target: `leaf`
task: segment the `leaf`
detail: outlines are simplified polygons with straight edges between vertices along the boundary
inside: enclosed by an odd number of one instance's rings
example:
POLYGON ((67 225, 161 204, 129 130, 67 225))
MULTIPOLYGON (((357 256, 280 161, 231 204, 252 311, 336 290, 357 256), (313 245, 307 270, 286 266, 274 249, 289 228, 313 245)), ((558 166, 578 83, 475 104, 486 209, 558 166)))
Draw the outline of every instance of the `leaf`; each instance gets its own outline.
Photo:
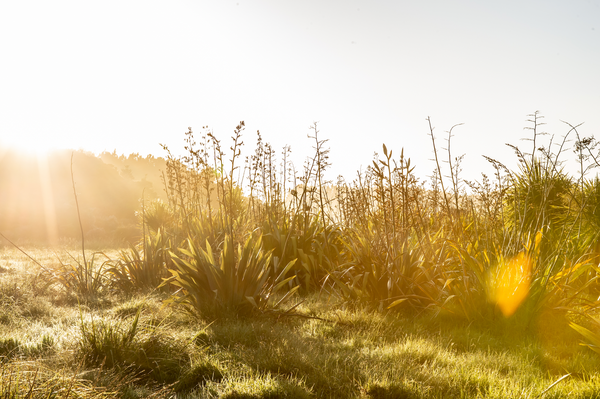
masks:
POLYGON ((584 327, 574 323, 569 323, 570 327, 576 331, 589 341, 591 341, 592 345, 584 343, 580 345, 586 346, 593 350, 600 355, 600 335, 591 331, 584 327))
POLYGON ((275 304, 275 308, 276 308, 281 304, 283 303, 301 287, 297 285, 290 290, 275 304))
MULTIPOLYGON (((276 280, 277 281, 284 277, 293 266, 296 263, 297 259, 293 259, 292 261, 288 262, 288 263, 280 273, 277 277, 276 280)), ((301 250, 298 251, 301 252, 301 250)))
POLYGON ((386 309, 388 309, 388 310, 406 301, 408 299, 406 298, 401 298, 391 303, 386 309))
POLYGON ((570 376, 571 376, 571 373, 569 373, 564 375, 557 380, 545 389, 538 397, 540 397, 547 393, 547 392, 559 383, 564 380, 570 376))
POLYGON ((453 281, 454 283, 455 279, 456 278, 447 278, 442 288, 442 290, 443 290, 450 286, 453 281))
POLYGON ((254 308, 258 309, 259 307, 254 298, 250 296, 246 296, 245 299, 249 301, 247 302, 250 302, 254 308))
POLYGON ((440 307, 442 307, 442 308, 451 300, 457 296, 455 295, 451 295, 447 297, 444 302, 440 307))

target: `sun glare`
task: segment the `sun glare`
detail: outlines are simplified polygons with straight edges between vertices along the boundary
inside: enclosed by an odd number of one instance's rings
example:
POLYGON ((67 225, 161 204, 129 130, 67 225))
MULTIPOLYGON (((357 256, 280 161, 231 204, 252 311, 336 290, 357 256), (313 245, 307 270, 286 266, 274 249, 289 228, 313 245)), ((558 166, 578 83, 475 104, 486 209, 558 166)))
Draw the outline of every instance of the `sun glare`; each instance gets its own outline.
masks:
POLYGON ((493 298, 498 307, 505 317, 508 317, 515 313, 516 311, 529 294, 531 270, 531 261, 528 255, 522 252, 511 260, 501 262, 498 269, 495 280, 493 298))
POLYGON ((39 177, 40 181, 45 222, 46 226, 46 233, 48 240, 51 244, 56 244, 58 241, 58 233, 52 183, 51 177, 49 171, 49 167, 46 150, 38 152, 36 158, 37 160, 39 177))
POLYGON ((43 212, 42 216, 45 223, 46 237, 49 243, 54 244, 58 243, 58 234, 56 213, 54 199, 52 179, 50 173, 49 156, 51 151, 59 148, 47 140, 40 140, 35 137, 20 136, 16 137, 3 138, 0 142, 0 161, 6 153, 12 152, 16 157, 32 164, 37 170, 37 177, 31 176, 20 180, 21 186, 29 186, 39 184, 39 192, 41 197, 34 197, 17 200, 16 197, 9 195, 5 198, 8 203, 12 203, 15 207, 15 218, 21 212, 17 209, 34 209, 36 203, 41 201, 43 212))
POLYGON ((57 146, 50 142, 45 140, 40 140, 37 138, 20 137, 18 138, 10 138, 10 139, 0 143, 0 146, 4 147, 3 149, 13 150, 20 153, 27 155, 44 155, 53 150, 57 148, 57 146))

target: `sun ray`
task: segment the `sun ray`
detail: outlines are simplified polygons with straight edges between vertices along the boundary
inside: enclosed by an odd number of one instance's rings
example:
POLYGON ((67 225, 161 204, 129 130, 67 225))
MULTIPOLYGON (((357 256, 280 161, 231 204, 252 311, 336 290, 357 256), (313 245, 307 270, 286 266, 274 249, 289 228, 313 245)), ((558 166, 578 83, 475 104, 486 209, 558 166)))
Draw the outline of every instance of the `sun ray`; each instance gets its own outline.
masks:
POLYGON ((37 154, 36 158, 38 169, 40 185, 46 229, 46 234, 48 241, 51 245, 56 245, 58 242, 58 231, 56 217, 56 210, 54 202, 54 194, 52 188, 52 184, 48 161, 47 153, 43 151, 37 154))

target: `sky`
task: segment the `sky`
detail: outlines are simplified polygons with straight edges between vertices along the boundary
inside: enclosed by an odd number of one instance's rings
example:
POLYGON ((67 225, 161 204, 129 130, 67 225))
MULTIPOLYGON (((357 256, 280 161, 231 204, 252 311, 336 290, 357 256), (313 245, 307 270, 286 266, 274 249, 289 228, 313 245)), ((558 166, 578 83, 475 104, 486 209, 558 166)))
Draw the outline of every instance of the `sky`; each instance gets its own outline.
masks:
MULTIPOLYGON (((205 125, 229 147, 231 134, 239 121, 245 121, 243 156, 252 154, 257 129, 279 153, 285 144, 290 146, 297 171, 306 157, 313 154, 310 126, 317 122, 319 138, 328 140, 331 164, 326 176, 334 182, 339 174, 352 181, 358 169, 364 169, 385 144, 398 160, 402 148, 420 178, 427 179, 434 167, 428 116, 431 121, 441 158, 447 158, 447 132, 455 125, 450 149, 452 157, 463 155, 462 178, 475 180, 494 171, 481 155, 490 156, 510 166, 518 164, 508 142, 530 152, 528 115, 539 110, 546 124, 542 128, 558 141, 570 130, 563 121, 580 125, 579 135, 600 137, 600 1, 446 1, 325 1, 172 0, 168 1, 4 1, 0 3, 0 153, 11 146, 39 150, 65 148, 165 156, 160 143, 166 144, 175 154, 183 153, 184 135, 189 125, 197 135, 205 125)), ((564 160, 575 160, 571 150, 564 152, 564 160)))

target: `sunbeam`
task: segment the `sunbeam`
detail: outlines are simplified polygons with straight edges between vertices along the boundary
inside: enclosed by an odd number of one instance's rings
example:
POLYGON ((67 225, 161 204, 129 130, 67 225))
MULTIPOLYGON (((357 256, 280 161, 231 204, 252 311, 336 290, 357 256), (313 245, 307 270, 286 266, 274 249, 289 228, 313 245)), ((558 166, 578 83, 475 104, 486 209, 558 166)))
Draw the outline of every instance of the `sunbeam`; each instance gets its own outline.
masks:
POLYGON ((52 183, 51 176, 49 172, 49 166, 46 152, 40 152, 35 158, 37 162, 42 199, 45 222, 47 239, 49 243, 53 245, 58 243, 58 232, 56 218, 56 211, 54 201, 54 197, 52 189, 52 183))

